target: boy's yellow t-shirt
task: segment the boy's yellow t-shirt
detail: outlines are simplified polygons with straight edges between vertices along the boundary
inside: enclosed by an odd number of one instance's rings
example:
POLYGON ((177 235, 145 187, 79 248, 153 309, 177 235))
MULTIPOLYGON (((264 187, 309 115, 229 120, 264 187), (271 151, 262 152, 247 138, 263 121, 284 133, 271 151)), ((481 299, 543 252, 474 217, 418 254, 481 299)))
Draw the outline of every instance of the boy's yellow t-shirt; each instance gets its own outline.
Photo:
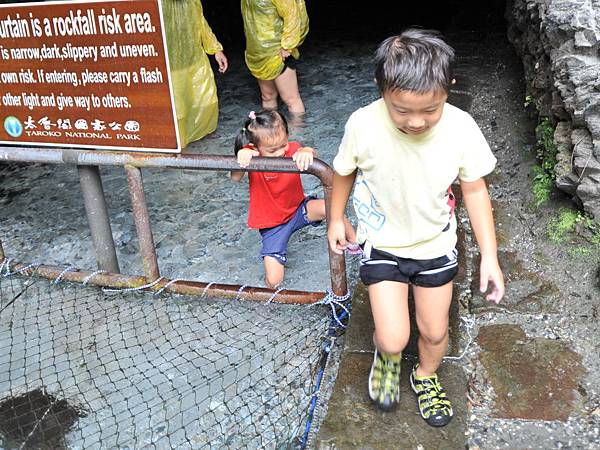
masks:
POLYGON ((383 98, 353 112, 346 124, 345 131, 338 153, 333 162, 334 171, 344 176, 358 170, 353 197, 354 208, 358 218, 358 242, 362 243, 367 240, 376 248, 404 258, 421 259, 432 259, 449 253, 456 245, 456 219, 448 202, 448 187, 458 178, 463 181, 474 181, 490 173, 495 167, 496 159, 478 126, 469 114, 449 104, 445 104, 441 119, 435 127, 420 135, 407 135, 396 127, 389 116, 383 98))

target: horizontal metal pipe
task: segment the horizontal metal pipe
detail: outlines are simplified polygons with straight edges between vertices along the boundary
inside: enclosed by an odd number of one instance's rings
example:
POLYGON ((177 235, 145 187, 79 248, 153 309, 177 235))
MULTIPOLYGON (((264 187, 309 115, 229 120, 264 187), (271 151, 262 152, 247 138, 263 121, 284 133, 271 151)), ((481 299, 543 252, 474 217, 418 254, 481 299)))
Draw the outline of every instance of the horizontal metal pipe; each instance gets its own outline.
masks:
MULTIPOLYGON (((0 146, 0 161, 58 164, 90 165, 97 166, 130 166, 142 168, 161 168, 203 170, 219 170, 226 171, 233 170, 287 172, 298 172, 296 164, 288 158, 273 158, 259 157, 253 158, 249 166, 244 169, 240 168, 235 156, 194 154, 188 153, 168 155, 163 154, 110 151, 96 151, 73 149, 0 146)), ((329 166, 317 158, 305 172, 316 176, 324 183, 331 185, 332 175, 329 166)))
POLYGON ((33 266, 17 262, 10 262, 10 272, 20 272, 24 275, 34 275, 43 277, 55 281, 60 275, 60 280, 87 284, 115 289, 123 289, 136 290, 141 287, 148 286, 142 290, 157 292, 164 288, 164 291, 183 295, 198 296, 222 297, 261 302, 270 302, 286 304, 312 304, 324 298, 327 294, 323 292, 311 292, 291 290, 281 290, 275 294, 274 290, 266 288, 246 286, 225 284, 207 283, 188 280, 172 280, 160 277, 160 281, 150 287, 145 277, 77 269, 63 266, 37 265, 33 266))

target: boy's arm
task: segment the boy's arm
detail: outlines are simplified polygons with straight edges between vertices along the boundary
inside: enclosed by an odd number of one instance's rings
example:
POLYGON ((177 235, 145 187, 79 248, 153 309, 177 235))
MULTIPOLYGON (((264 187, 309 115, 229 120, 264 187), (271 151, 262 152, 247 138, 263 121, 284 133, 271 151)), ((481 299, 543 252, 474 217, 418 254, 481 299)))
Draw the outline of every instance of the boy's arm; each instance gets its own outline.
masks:
POLYGON ((480 289, 482 293, 487 291, 489 281, 494 285, 491 291, 485 298, 498 304, 504 295, 504 278, 498 262, 497 253, 497 247, 494 223, 492 212, 491 203, 485 182, 482 177, 472 182, 461 181, 460 183, 464 201, 475 236, 480 249, 481 258, 480 269, 480 289))
POLYGON ((334 171, 333 186, 331 196, 330 214, 327 234, 330 247, 333 252, 341 255, 347 244, 346 228, 344 222, 344 217, 346 205, 356 177, 356 170, 350 174, 345 176, 340 175, 334 171))

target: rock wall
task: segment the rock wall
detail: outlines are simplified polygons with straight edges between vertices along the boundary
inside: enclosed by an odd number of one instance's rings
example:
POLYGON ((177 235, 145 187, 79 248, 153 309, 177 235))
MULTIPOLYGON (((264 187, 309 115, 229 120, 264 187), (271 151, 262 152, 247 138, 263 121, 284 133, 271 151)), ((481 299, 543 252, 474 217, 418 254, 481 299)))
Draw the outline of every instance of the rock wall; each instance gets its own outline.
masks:
POLYGON ((541 116, 549 116, 556 125, 555 140, 558 150, 558 163, 555 169, 557 185, 560 189, 572 195, 582 204, 585 211, 591 213, 596 221, 600 220, 600 0, 508 0, 506 14, 509 25, 508 36, 522 58, 530 94, 533 98, 541 116))

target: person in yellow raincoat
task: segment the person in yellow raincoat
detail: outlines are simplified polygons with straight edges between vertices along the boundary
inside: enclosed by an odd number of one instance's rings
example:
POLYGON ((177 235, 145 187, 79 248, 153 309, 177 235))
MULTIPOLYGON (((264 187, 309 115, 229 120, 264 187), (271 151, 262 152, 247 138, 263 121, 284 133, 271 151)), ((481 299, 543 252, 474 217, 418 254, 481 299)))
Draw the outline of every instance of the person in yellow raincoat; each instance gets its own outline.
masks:
POLYGON ((245 61, 252 75, 257 79, 261 94, 262 105, 264 109, 276 109, 278 95, 282 98, 290 113, 295 114, 304 113, 305 109, 299 92, 296 69, 296 61, 299 57, 298 47, 302 44, 308 32, 308 17, 304 0, 241 0, 241 6, 246 40, 245 61))
POLYGON ((214 56, 219 68, 219 72, 224 73, 228 67, 228 62, 221 45, 212 31, 203 14, 203 9, 200 0, 163 0, 162 4, 174 97, 178 126, 182 147, 193 141, 197 140, 216 130, 218 118, 218 102, 217 91, 213 73, 207 54, 214 56))

